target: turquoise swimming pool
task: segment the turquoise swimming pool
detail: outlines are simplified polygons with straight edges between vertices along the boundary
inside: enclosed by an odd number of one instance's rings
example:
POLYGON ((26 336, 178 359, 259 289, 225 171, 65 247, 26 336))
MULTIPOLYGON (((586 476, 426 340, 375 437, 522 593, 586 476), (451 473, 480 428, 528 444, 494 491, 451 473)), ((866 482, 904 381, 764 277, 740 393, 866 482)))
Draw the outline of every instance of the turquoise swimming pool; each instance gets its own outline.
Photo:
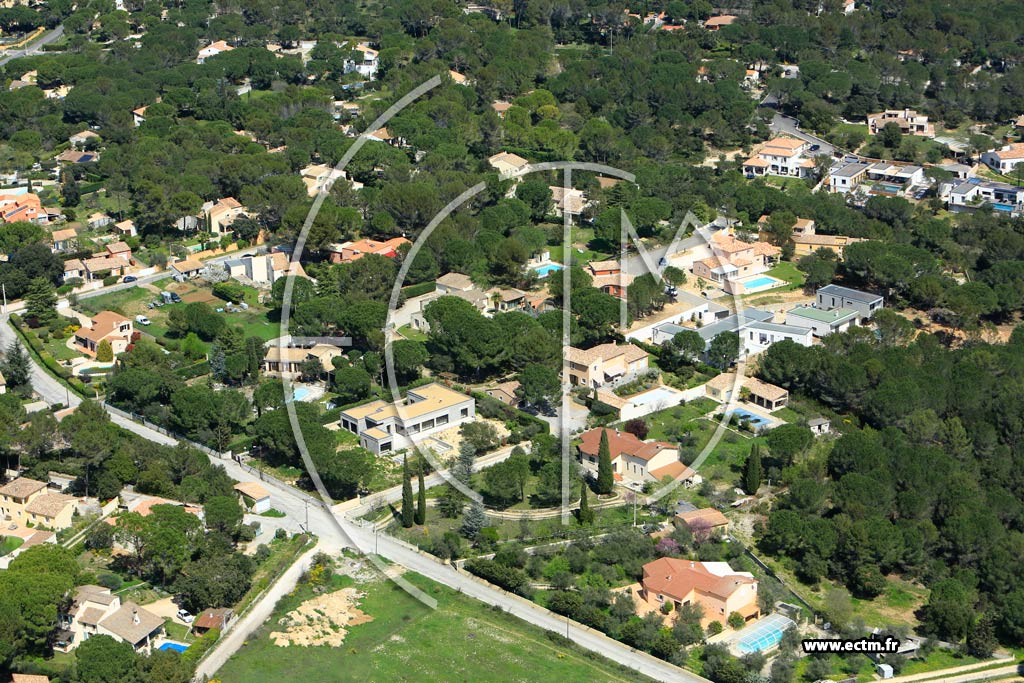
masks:
POLYGON ((545 265, 534 268, 534 271, 542 278, 546 277, 553 272, 559 271, 563 269, 563 266, 556 264, 545 264, 545 265))
POLYGON ((786 617, 776 613, 767 616, 751 625, 744 628, 737 634, 736 647, 740 654, 745 654, 764 651, 776 646, 781 640, 786 630, 795 625, 793 621, 786 617))
POLYGON ((175 642, 165 642, 158 647, 159 650, 164 651, 170 650, 175 652, 182 653, 186 651, 190 647, 187 645, 175 642))
POLYGON ((293 401, 303 401, 310 396, 311 390, 307 387, 296 387, 293 392, 293 401))

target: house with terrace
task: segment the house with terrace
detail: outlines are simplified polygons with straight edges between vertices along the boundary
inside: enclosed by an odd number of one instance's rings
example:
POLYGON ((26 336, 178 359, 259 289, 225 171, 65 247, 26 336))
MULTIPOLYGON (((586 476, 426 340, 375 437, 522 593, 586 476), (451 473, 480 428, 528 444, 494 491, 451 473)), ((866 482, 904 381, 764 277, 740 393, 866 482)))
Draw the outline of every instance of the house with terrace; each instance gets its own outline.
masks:
POLYGON ((409 448, 443 431, 475 419, 475 399, 436 383, 409 389, 405 399, 394 404, 378 400, 348 409, 341 413, 339 423, 342 428, 358 435, 361 446, 378 455, 409 448))
POLYGON ((134 330, 132 320, 113 311, 102 311, 91 318, 90 325, 79 328, 74 334, 74 343, 76 348, 83 353, 90 356, 95 356, 101 343, 106 340, 110 345, 115 357, 126 351, 131 342, 134 330))
POLYGON ((860 315, 858 311, 850 308, 837 308, 829 310, 824 310, 809 306, 798 306, 786 312, 786 324, 798 327, 810 327, 815 337, 822 337, 832 334, 844 332, 851 327, 856 325, 860 315))
POLYGON ((882 131, 888 123, 894 123, 899 127, 902 134, 933 138, 935 135, 934 124, 929 123, 928 117, 910 109, 888 110, 878 113, 868 114, 867 119, 868 131, 869 135, 876 135, 882 131))
POLYGON ((583 191, 575 188, 565 188, 561 186, 548 186, 552 194, 553 208, 553 214, 560 219, 567 215, 571 218, 574 219, 581 215, 589 203, 583 191))
POLYGON ((794 246, 794 256, 799 257, 809 255, 823 248, 833 251, 841 261, 844 256, 845 248, 850 245, 866 241, 866 238, 860 238, 843 235, 831 235, 811 234, 813 235, 792 236, 790 240, 794 246))
POLYGON ((763 241, 746 242, 725 231, 719 231, 712 236, 710 244, 713 255, 693 262, 693 273, 695 277, 717 284, 726 292, 736 295, 741 295, 747 292, 748 287, 761 286, 761 280, 756 277, 766 272, 778 261, 781 251, 778 247, 763 241))
POLYGON ((627 289, 635 279, 634 275, 623 272, 620 261, 615 259, 605 261, 593 261, 587 264, 587 269, 592 278, 593 286, 608 294, 624 300, 627 296, 627 289))
POLYGON ((345 60, 344 67, 344 72, 347 73, 357 72, 365 78, 369 80, 375 78, 379 67, 379 52, 365 43, 359 43, 351 49, 353 56, 345 60))
POLYGON ((803 178, 809 176, 813 172, 815 164, 813 159, 806 156, 811 143, 791 137, 781 136, 768 141, 751 157, 743 162, 743 173, 749 177, 758 177, 768 175, 803 178))
POLYGON ((245 207, 233 197, 227 197, 219 200, 215 203, 209 201, 204 203, 201 210, 207 221, 207 225, 211 234, 220 235, 231 233, 231 224, 239 217, 248 215, 245 207))
POLYGON ((735 572, 727 562, 700 562, 692 560, 664 557, 643 565, 643 576, 640 589, 636 593, 642 604, 637 604, 642 613, 658 609, 667 602, 677 609, 685 605, 698 604, 703 608, 702 628, 715 621, 724 625, 732 613, 739 613, 747 622, 755 620, 760 616, 758 601, 758 582, 750 572, 735 572))
POLYGON ((342 350, 334 345, 319 343, 310 348, 298 347, 286 347, 282 349, 277 343, 271 343, 267 348, 261 366, 262 372, 269 377, 286 377, 295 379, 301 376, 304 368, 312 366, 312 361, 318 364, 320 377, 324 377, 334 371, 333 359, 342 356, 342 350))
POLYGON ((1024 163, 1024 143, 1013 143, 994 150, 987 151, 981 155, 981 161, 997 172, 1005 174, 1011 173, 1022 163, 1024 163))
POLYGON ((679 460, 679 450, 677 445, 661 441, 643 441, 631 433, 610 428, 596 428, 583 433, 578 448, 579 457, 584 468, 596 476, 599 464, 602 435, 607 435, 614 480, 641 483, 648 481, 657 482, 666 478, 687 480, 695 476, 695 472, 679 460))
POLYGON ((884 300, 883 296, 832 284, 830 284, 819 288, 816 292, 815 308, 828 311, 838 309, 851 309, 857 311, 859 315, 858 324, 872 318, 874 314, 884 306, 884 300))
POLYGON ((404 237, 396 237, 383 241, 368 239, 363 239, 356 241, 351 241, 340 244, 333 244, 328 247, 330 263, 349 263, 359 259, 368 254, 373 254, 390 258, 394 258, 398 255, 400 246, 412 243, 404 237))
POLYGON ((1001 182, 984 180, 976 177, 965 180, 942 183, 939 189, 939 197, 947 202, 948 208, 951 212, 958 213, 984 209, 1014 216, 1024 213, 1024 187, 1001 182))
POLYGON ((107 635, 119 642, 127 642, 138 653, 146 654, 150 653, 155 640, 163 634, 164 619, 132 602, 121 602, 120 597, 113 595, 109 589, 93 585, 77 587, 71 606, 60 614, 56 648, 68 653, 92 636, 107 635))
POLYGON ((565 349, 563 371, 568 374, 569 383, 573 386, 580 386, 590 388, 600 388, 634 378, 649 368, 649 353, 634 344, 619 345, 608 343, 588 349, 582 349, 570 346, 565 349))
POLYGON ((50 223, 50 213, 42 207, 41 201, 36 193, 9 191, 0 195, 0 216, 5 224, 21 221, 27 221, 42 224, 50 223))

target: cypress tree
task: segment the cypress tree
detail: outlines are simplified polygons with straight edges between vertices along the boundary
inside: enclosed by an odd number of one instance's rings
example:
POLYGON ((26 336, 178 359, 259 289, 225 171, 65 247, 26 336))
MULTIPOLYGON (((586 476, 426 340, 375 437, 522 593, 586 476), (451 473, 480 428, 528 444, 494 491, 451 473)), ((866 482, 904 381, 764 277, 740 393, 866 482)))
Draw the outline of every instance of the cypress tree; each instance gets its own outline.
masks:
POLYGON ((420 525, 425 525, 427 504, 426 503, 426 494, 423 470, 425 464, 421 462, 418 471, 418 483, 417 506, 415 518, 415 524, 420 525))
POLYGON ((762 477, 762 465, 759 444, 754 444, 748 457, 744 465, 742 476, 742 484, 745 491, 751 495, 755 494, 760 486, 762 477))
POLYGON ((580 493, 580 505, 578 519, 580 525, 589 525, 593 523, 594 517, 594 512, 589 508, 588 495, 588 487, 586 479, 581 482, 580 493))
POLYGON ((402 502, 401 518, 403 527, 408 528, 413 527, 415 511, 410 472, 408 467, 407 456, 403 461, 403 479, 402 502))
POLYGON ((601 435, 599 447, 599 454, 598 472, 595 490, 599 494, 609 494, 613 491, 614 482, 607 429, 603 429, 601 435))

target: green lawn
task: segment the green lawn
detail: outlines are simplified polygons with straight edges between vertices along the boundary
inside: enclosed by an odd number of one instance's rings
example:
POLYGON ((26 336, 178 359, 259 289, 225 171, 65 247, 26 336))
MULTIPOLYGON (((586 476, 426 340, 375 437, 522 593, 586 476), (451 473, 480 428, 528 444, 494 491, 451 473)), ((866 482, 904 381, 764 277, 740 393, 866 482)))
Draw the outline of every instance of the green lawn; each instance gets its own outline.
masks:
POLYGON ((428 338, 426 334, 413 328, 409 325, 405 325, 397 329, 398 331, 405 339, 415 341, 425 342, 428 338))
MULTIPOLYGON (((404 577, 439 601, 436 611, 425 607, 395 584, 377 579, 359 586, 366 594, 359 607, 374 620, 352 627, 341 647, 305 647, 300 652, 274 645, 267 637, 282 615, 313 595, 306 585, 280 601, 273 616, 217 674, 224 683, 256 683, 301 680, 328 682, 355 681, 471 681, 475 683, 553 680, 562 683, 630 682, 650 680, 589 653, 578 651, 515 618, 416 575, 408 574, 404 577)), ((334 584, 339 588, 351 582, 345 577, 334 584)))
POLYGON ((20 547, 24 543, 23 539, 17 537, 9 536, 0 541, 0 556, 4 556, 20 547))
POLYGON ((105 310, 110 310, 126 316, 134 317, 140 309, 139 302, 152 300, 156 298, 155 294, 143 287, 136 286, 115 292, 80 300, 78 307, 82 311, 93 315, 105 310))

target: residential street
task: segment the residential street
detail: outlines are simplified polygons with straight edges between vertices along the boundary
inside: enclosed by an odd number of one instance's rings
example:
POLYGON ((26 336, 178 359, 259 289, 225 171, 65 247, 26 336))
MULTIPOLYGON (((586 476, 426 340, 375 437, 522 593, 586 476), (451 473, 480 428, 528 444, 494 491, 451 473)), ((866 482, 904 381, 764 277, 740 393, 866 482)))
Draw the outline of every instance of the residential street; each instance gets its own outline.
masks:
POLYGON ((771 130, 775 133, 784 133, 800 139, 810 143, 819 145, 820 149, 815 152, 819 155, 827 155, 831 156, 835 154, 836 150, 835 146, 820 138, 802 131, 797 120, 781 114, 776 113, 771 124, 771 130))
POLYGON ((54 42, 62 36, 64 31, 63 25, 58 25, 57 27, 46 33, 26 47, 15 50, 10 54, 0 59, 0 66, 4 66, 10 61, 28 56, 33 56, 41 53, 44 46, 54 42))

